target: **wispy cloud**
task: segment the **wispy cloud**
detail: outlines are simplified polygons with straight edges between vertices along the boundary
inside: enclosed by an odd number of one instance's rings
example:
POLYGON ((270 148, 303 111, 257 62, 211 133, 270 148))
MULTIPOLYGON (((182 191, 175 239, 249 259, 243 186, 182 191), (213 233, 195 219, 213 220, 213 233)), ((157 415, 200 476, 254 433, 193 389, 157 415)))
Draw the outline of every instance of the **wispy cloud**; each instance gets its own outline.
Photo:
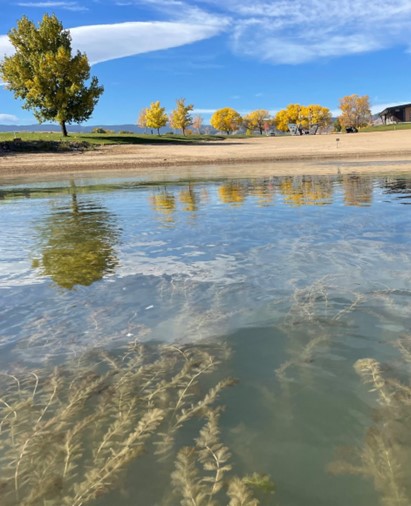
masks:
POLYGON ((253 57, 272 63, 297 64, 319 59, 363 53, 387 48, 397 45, 409 46, 409 35, 411 28, 411 0, 398 0, 394 3, 383 0, 375 0, 371 3, 367 0, 341 0, 337 2, 333 0, 256 0, 252 3, 245 3, 239 0, 227 0, 225 4, 235 19, 232 37, 232 47, 235 52, 253 57))
POLYGON ((91 62, 95 64, 101 62, 138 54, 177 47, 213 37, 221 31, 221 27, 216 24, 198 24, 174 22, 129 22, 116 24, 83 26, 70 29, 74 47, 86 52, 91 62))
MULTIPOLYGON (((136 54, 179 46, 212 37, 221 33, 227 34, 232 51, 239 55, 274 64, 299 64, 317 60, 359 54, 402 46, 405 51, 411 52, 411 0, 398 0, 391 2, 384 0, 338 0, 255 0, 248 2, 240 0, 153 0, 111 0, 113 5, 134 5, 147 7, 158 21, 121 23, 104 25, 81 26, 71 30, 74 46, 86 52, 94 63, 136 54)), ((84 8, 79 0, 20 1, 20 5, 35 7, 50 6, 65 8, 84 8)), ((0 57, 4 50, 4 44, 0 35, 0 57)))
MULTIPOLYGON (((87 54, 92 64, 144 53, 172 48, 189 44, 212 37, 221 32, 224 26, 215 19, 213 24, 210 17, 206 23, 162 22, 131 22, 111 24, 81 26, 70 29, 73 48, 78 49, 87 54)), ((0 38, 0 57, 12 54, 14 50, 7 36, 3 35, 0 38)))
POLYGON ((46 1, 42 2, 20 2, 16 4, 21 7, 32 8, 46 8, 62 9, 72 11, 85 11, 89 10, 87 7, 82 5, 77 2, 71 1, 46 1))
POLYGON ((19 119, 17 116, 9 114, 0 113, 0 124, 14 125, 15 123, 16 125, 19 123, 19 119))
POLYGON ((411 51, 410 37, 411 27, 411 0, 398 0, 392 3, 385 0, 355 0, 290 0, 255 0, 248 2, 241 0, 200 0, 188 2, 188 0, 138 0, 142 3, 164 10, 168 3, 170 15, 191 15, 202 16, 217 12, 229 19, 231 48, 235 53, 270 63, 279 64, 299 64, 324 58, 330 58, 375 51, 401 45, 411 51))

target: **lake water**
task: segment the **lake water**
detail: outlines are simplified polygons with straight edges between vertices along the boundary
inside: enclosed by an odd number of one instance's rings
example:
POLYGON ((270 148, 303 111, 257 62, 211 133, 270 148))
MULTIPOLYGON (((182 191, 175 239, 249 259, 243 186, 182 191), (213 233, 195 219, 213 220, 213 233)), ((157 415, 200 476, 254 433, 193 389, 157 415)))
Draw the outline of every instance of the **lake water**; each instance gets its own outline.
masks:
POLYGON ((275 177, 252 179, 147 182, 131 177, 17 183, 0 185, 0 492, 2 505, 204 505, 255 505, 245 494, 258 498, 264 506, 410 506, 411 494, 411 173, 403 175, 373 176, 354 175, 275 177))

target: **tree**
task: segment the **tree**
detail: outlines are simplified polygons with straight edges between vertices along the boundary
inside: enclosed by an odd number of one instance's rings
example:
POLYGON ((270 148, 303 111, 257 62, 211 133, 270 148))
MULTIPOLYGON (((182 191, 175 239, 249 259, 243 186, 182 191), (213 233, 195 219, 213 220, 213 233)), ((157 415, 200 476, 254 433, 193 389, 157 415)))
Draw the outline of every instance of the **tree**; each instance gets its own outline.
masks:
POLYGON ((137 126, 141 127, 139 128, 144 128, 146 134, 147 124, 146 116, 147 108, 143 108, 140 112, 137 121, 137 126))
POLYGON ((338 119, 337 117, 334 122, 334 132, 341 132, 342 128, 340 121, 339 117, 338 119))
POLYGON ((371 113, 368 95, 360 96, 354 94, 349 96, 346 96, 340 99, 340 108, 342 112, 339 118, 341 126, 345 128, 353 127, 358 129, 367 125, 371 120, 371 113))
POLYGON ((254 110, 244 117, 244 123, 247 129, 252 130, 250 131, 258 130, 261 136, 266 127, 267 122, 270 122, 270 118, 269 111, 265 110, 254 110))
POLYGON ((331 124, 332 117, 329 109, 320 105, 314 104, 306 106, 299 104, 290 104, 284 109, 278 112, 275 119, 277 129, 284 131, 288 131, 288 124, 296 124, 297 128, 302 129, 309 129, 312 127, 317 126, 320 128, 325 128, 331 124))
POLYGON ((11 42, 15 49, 15 55, 4 58, 0 66, 0 76, 7 84, 7 88, 14 92, 15 97, 24 100, 24 108, 33 111, 35 117, 41 123, 47 120, 55 121, 60 124, 63 135, 67 136, 66 124, 82 122, 89 119, 98 100, 103 91, 103 87, 98 85, 97 77, 92 77, 90 84, 86 87, 85 83, 90 77, 90 66, 87 56, 79 51, 72 57, 71 38, 69 31, 63 29, 62 23, 54 15, 50 16, 46 14, 36 29, 36 25, 26 17, 22 17, 17 24, 17 28, 12 29, 8 35, 11 42))
POLYGON ((332 121, 332 116, 330 110, 326 107, 316 104, 312 104, 308 106, 303 106, 301 113, 303 121, 307 123, 307 128, 310 128, 316 126, 320 129, 328 127, 332 121))
POLYGON ((158 136, 160 134, 160 128, 166 126, 168 121, 168 117, 165 112, 165 108, 160 106, 160 101, 157 101, 150 104, 150 107, 146 109, 145 117, 146 119, 146 123, 147 127, 157 129, 158 136))
POLYGON ((299 104, 289 104, 286 108, 278 112, 275 118, 276 128, 281 131, 288 131, 288 124, 296 124, 298 128, 303 128, 303 121, 302 108, 304 107, 299 104))
POLYGON ((241 126, 242 122, 242 118, 238 112, 231 108, 227 107, 218 110, 213 114, 210 120, 211 125, 216 129, 227 133, 227 135, 236 130, 241 126))
POLYGON ((185 102, 185 98, 181 98, 176 100, 176 107, 170 115, 170 124, 173 128, 182 130, 184 136, 186 128, 193 124, 193 120, 190 114, 194 107, 192 104, 186 105, 185 102))
POLYGON ((203 118, 201 115, 198 115, 194 116, 192 124, 193 128, 196 129, 196 130, 198 134, 201 134, 201 128, 203 124, 203 118))

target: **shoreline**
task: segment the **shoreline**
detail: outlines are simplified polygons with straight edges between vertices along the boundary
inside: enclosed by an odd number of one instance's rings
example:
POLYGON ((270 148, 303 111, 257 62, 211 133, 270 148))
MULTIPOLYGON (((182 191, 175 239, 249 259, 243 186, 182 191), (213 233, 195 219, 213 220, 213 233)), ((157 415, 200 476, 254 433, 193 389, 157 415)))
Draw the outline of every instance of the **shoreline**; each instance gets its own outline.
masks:
POLYGON ((90 151, 63 153, 9 153, 0 155, 0 181, 28 176, 92 176, 124 173, 128 175, 173 177, 190 175, 196 177, 215 175, 219 177, 228 176, 241 176, 246 177, 269 175, 311 174, 360 173, 411 172, 411 130, 399 131, 292 137, 268 137, 244 139, 228 139, 222 142, 208 142, 201 144, 179 145, 134 145, 130 144, 102 146, 90 151))

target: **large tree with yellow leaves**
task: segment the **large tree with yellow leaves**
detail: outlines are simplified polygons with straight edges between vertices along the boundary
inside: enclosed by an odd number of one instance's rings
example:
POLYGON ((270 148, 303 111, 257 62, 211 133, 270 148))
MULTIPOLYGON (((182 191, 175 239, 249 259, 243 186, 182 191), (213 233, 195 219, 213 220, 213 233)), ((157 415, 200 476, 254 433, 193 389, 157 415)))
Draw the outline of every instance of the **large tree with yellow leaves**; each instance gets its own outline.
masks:
POLYGON ((59 122, 63 135, 67 136, 66 124, 82 122, 89 119, 98 100, 103 91, 103 87, 98 85, 97 77, 92 77, 89 85, 84 84, 90 79, 90 66, 87 56, 79 51, 73 56, 69 31, 63 29, 62 23, 53 15, 45 14, 38 27, 26 17, 22 17, 17 23, 17 27, 11 30, 8 35, 11 42, 15 49, 15 54, 4 58, 0 66, 0 76, 6 83, 7 88, 14 92, 14 96, 24 101, 24 108, 33 111, 34 115, 40 123, 48 120, 59 122))
POLYGON ((225 132, 229 135, 231 133, 236 130, 241 126, 242 122, 242 118, 238 112, 231 108, 227 107, 218 110, 213 114, 210 120, 211 125, 217 130, 225 132))
POLYGON ((314 126, 317 126, 319 130, 325 128, 331 124, 332 116, 329 109, 320 105, 314 104, 306 106, 298 104, 290 104, 284 109, 278 112, 275 118, 275 122, 277 130, 286 131, 290 130, 288 124, 294 124, 301 129, 309 129, 314 126))
POLYGON ((369 99, 368 95, 360 96, 354 94, 352 95, 346 96, 340 99, 340 108, 342 112, 341 116, 339 118, 340 124, 345 128, 353 127, 358 129, 369 124, 371 120, 371 113, 369 99))

